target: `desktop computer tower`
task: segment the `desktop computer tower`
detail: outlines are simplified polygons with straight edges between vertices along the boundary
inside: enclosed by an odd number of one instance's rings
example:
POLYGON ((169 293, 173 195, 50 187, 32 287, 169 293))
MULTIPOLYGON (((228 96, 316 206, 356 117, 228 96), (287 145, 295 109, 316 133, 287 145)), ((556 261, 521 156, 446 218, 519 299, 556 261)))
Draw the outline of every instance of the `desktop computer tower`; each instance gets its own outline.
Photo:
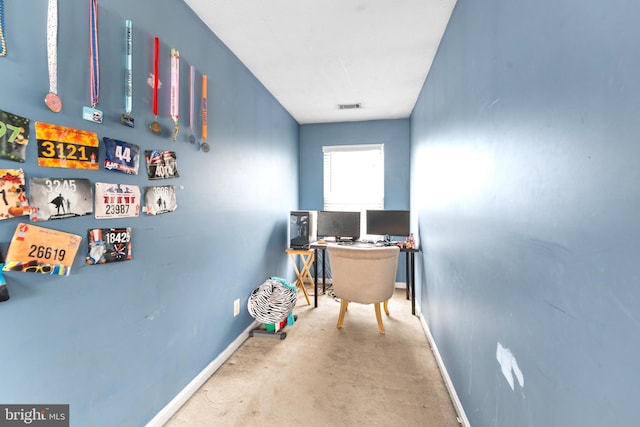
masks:
POLYGON ((289 236, 290 248, 297 249, 307 249, 311 243, 317 241, 317 211, 290 211, 289 230, 289 236))

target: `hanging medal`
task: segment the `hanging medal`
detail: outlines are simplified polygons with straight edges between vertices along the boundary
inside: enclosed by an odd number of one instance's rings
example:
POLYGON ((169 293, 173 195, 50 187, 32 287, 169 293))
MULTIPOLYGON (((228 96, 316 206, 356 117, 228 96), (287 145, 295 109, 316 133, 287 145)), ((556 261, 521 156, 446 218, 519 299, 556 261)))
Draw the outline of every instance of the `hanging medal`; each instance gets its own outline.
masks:
POLYGON ((153 78, 153 100, 152 111, 154 115, 154 121, 149 125, 151 132, 158 135, 162 133, 162 127, 158 121, 158 100, 159 78, 159 46, 160 42, 158 37, 154 37, 154 53, 153 78))
POLYGON ((171 77, 170 114, 174 124, 173 140, 176 141, 179 128, 179 57, 179 53, 178 49, 171 49, 171 77))
POLYGON ((126 20, 125 25, 126 29, 125 34, 125 64, 126 68, 125 73, 125 89, 124 93, 125 97, 125 112, 121 116, 121 124, 133 128, 134 126, 134 120, 131 115, 132 111, 132 24, 131 20, 126 20))
POLYGON ((62 109, 62 104, 57 92, 57 37, 58 21, 57 0, 49 0, 48 3, 47 26, 47 53, 48 65, 49 91, 45 98, 45 103, 52 112, 60 112, 62 109))
POLYGON ((190 134, 188 137, 188 141, 193 144, 196 139, 193 132, 194 124, 194 104, 195 90, 194 86, 195 74, 195 70, 194 66, 190 66, 190 76, 189 85, 190 89, 189 104, 189 124, 190 134))
POLYGON ((0 57, 5 56, 6 56, 6 44, 4 36, 4 0, 0 0, 0 57))
POLYGON ((100 80, 99 69, 98 33, 98 4, 97 0, 90 0, 89 22, 90 42, 89 56, 90 82, 90 107, 83 107, 82 118, 95 123, 102 123, 103 119, 103 113, 96 108, 99 101, 100 80))
POLYGON ((203 152, 207 152, 211 149, 207 142, 208 120, 208 93, 207 89, 208 81, 207 75, 202 75, 202 89, 201 112, 201 126, 202 138, 203 142, 200 144, 200 148, 203 152))

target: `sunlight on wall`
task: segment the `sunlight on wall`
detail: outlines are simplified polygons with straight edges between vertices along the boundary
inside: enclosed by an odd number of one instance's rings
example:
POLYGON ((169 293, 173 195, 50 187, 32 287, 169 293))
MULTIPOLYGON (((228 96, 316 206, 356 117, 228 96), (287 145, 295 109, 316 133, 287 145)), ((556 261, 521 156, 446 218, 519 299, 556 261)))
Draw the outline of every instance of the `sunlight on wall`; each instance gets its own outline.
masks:
POLYGON ((468 198, 489 187, 493 180, 494 163, 493 154, 486 152, 481 152, 467 146, 428 145, 420 147, 415 154, 417 158, 415 164, 419 166, 416 171, 416 177, 421 186, 417 191, 421 193, 420 201, 430 208, 442 207, 463 198, 468 198))

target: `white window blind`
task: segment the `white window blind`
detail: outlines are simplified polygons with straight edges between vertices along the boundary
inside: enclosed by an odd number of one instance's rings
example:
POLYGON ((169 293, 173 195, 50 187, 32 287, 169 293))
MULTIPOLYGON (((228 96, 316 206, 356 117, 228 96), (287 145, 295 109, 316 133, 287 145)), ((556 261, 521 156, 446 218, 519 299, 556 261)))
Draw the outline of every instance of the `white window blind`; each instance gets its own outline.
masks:
POLYGON ((363 211, 367 209, 384 209, 384 144, 366 144, 364 145, 351 145, 323 146, 323 157, 324 161, 323 174, 324 210, 341 211, 363 211))

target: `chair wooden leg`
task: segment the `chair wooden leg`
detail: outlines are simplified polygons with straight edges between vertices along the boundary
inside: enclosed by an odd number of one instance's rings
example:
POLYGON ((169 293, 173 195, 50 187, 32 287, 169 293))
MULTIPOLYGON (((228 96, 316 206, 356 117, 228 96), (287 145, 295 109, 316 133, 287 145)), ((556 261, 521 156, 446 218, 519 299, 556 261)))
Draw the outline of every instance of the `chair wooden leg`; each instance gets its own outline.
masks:
POLYGON ((341 299, 341 303, 339 316, 337 324, 337 328, 340 329, 342 328, 345 315, 346 311, 347 311, 347 307, 349 303, 346 299, 341 299))
POLYGON ((384 300, 384 310, 387 316, 388 315, 390 314, 388 307, 388 301, 390 300, 386 300, 385 302, 384 300))
POLYGON ((380 303, 376 303, 374 304, 375 308, 375 311, 378 324, 379 332, 381 334, 385 334, 384 326, 383 325, 380 307, 380 303))

